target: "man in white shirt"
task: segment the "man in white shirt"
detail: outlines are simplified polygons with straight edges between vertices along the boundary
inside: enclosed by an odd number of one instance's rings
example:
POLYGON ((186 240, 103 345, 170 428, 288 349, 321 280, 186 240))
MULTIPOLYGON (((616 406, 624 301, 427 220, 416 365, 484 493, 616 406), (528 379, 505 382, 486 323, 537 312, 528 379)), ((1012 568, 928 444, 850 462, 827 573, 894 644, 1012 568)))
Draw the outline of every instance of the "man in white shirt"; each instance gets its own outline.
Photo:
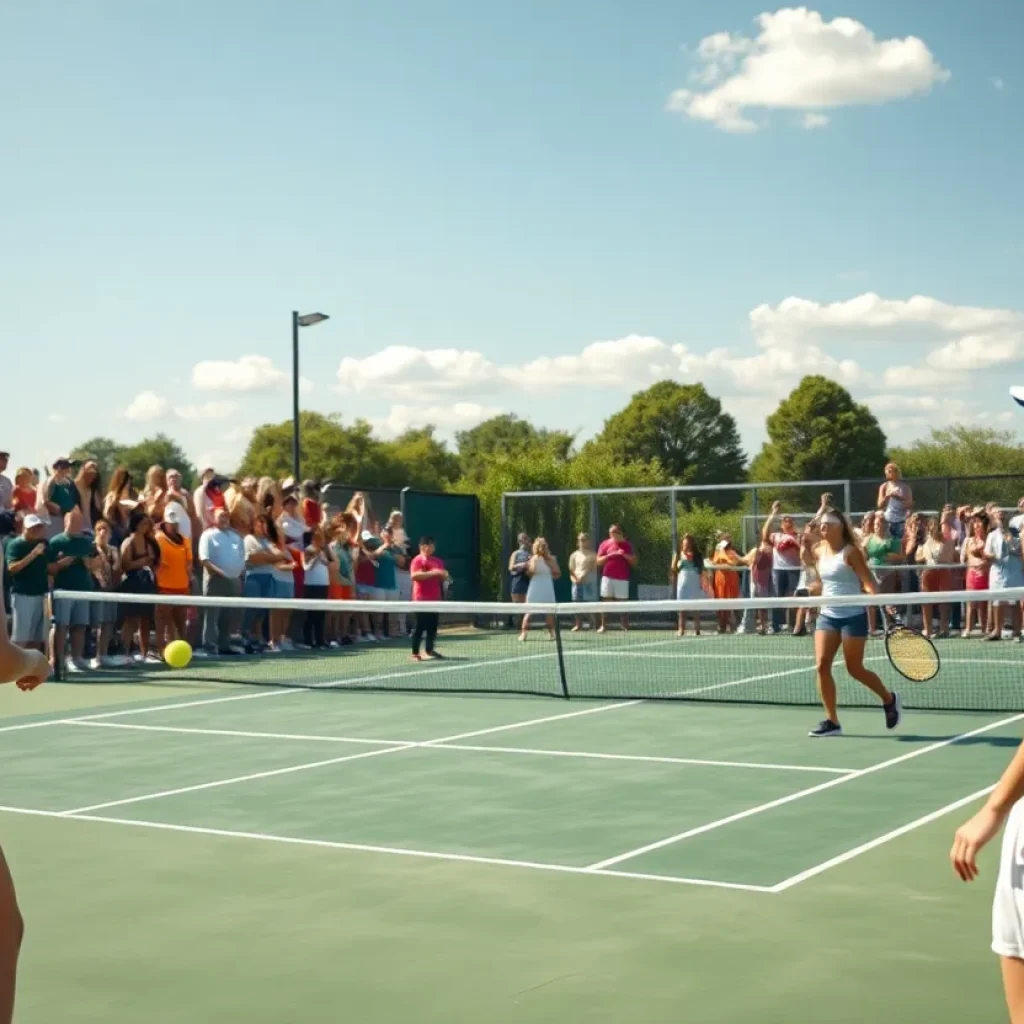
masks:
POLYGON ((205 488, 216 475, 213 468, 205 468, 202 473, 200 485, 196 488, 193 498, 194 512, 199 524, 199 531, 204 530, 214 525, 213 515, 214 507, 210 502, 205 488))
MULTIPOLYGON (((241 535, 231 528, 227 510, 217 509, 213 526, 202 533, 199 543, 199 560, 203 568, 203 595, 211 597, 239 597, 241 592, 241 579, 245 566, 244 544, 241 535)), ((230 642, 233 608, 207 608, 204 615, 203 646, 205 653, 237 654, 242 652, 237 648, 232 648, 230 642)))

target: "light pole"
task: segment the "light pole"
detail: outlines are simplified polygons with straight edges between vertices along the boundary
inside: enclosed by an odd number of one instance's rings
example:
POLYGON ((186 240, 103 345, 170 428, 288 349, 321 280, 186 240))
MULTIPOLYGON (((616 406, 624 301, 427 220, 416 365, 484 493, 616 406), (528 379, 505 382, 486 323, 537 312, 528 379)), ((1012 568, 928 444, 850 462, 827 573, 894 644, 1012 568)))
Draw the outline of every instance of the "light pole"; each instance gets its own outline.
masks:
POLYGON ((297 486, 301 483, 300 469, 299 379, 299 328, 308 327, 327 320, 328 316, 322 313, 313 313, 301 315, 296 311, 292 312, 292 368, 293 416, 292 449, 293 476, 297 486))

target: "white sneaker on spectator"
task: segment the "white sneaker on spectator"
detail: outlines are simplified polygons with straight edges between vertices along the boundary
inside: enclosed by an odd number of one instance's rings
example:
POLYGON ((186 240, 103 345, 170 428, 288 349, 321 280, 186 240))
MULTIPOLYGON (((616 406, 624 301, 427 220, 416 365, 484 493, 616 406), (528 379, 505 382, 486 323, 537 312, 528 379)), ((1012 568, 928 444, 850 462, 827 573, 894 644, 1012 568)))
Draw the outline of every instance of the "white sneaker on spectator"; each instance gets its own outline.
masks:
POLYGON ((130 660, 134 663, 139 664, 144 663, 146 660, 145 656, 140 652, 136 652, 130 656, 130 660))
POLYGON ((81 662, 74 659, 68 659, 65 666, 65 669, 68 674, 80 674, 85 671, 85 667, 81 662))
POLYGON ((88 668, 91 670, 98 670, 107 666, 105 666, 100 658, 95 657, 88 662, 88 668))

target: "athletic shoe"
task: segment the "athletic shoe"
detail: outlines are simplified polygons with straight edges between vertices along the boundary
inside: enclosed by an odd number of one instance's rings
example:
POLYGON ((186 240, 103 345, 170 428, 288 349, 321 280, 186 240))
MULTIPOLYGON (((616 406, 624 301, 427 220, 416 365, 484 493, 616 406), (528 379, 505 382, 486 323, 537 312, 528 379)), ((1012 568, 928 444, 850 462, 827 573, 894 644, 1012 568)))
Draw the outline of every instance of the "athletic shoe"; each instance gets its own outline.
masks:
POLYGON ((427 657, 432 660, 445 660, 443 655, 436 651, 428 652, 427 657))
POLYGON ((83 664, 73 659, 68 659, 65 666, 65 671, 70 674, 80 674, 86 670, 83 664))
POLYGON ((808 735, 816 738, 838 736, 842 735, 842 729, 839 724, 827 719, 821 721, 817 727, 809 731, 808 735))
POLYGON ((900 695, 894 692, 890 703, 882 705, 885 714, 886 728, 889 730, 895 729, 900 723, 902 718, 902 705, 900 695))

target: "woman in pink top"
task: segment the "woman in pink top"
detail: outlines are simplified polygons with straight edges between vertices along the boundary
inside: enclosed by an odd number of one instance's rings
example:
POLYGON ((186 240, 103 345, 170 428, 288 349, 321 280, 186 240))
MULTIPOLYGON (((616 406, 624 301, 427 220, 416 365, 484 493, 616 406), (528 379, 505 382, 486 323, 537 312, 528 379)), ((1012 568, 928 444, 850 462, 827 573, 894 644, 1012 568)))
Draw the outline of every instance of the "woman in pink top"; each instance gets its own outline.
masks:
MULTIPOLYGON (((612 524, 609 529, 609 536, 598 548, 596 563, 602 574, 600 589, 600 596, 602 601, 629 601, 629 584, 631 569, 636 565, 637 559, 631 544, 625 538, 620 525, 612 524)), ((629 630, 628 614, 622 614, 621 621, 623 630, 629 630)), ((602 614, 598 633, 604 633, 606 626, 606 616, 602 614)))
MULTIPOLYGON (((419 554, 413 558, 410 567, 413 601, 431 602, 443 600, 443 584, 449 577, 441 560, 435 556, 435 548, 432 536, 420 539, 419 554)), ((425 637, 425 656, 435 660, 443 657, 433 649, 439 623, 439 614, 435 612, 417 612, 412 642, 412 656, 414 660, 421 661, 420 646, 425 637)))

